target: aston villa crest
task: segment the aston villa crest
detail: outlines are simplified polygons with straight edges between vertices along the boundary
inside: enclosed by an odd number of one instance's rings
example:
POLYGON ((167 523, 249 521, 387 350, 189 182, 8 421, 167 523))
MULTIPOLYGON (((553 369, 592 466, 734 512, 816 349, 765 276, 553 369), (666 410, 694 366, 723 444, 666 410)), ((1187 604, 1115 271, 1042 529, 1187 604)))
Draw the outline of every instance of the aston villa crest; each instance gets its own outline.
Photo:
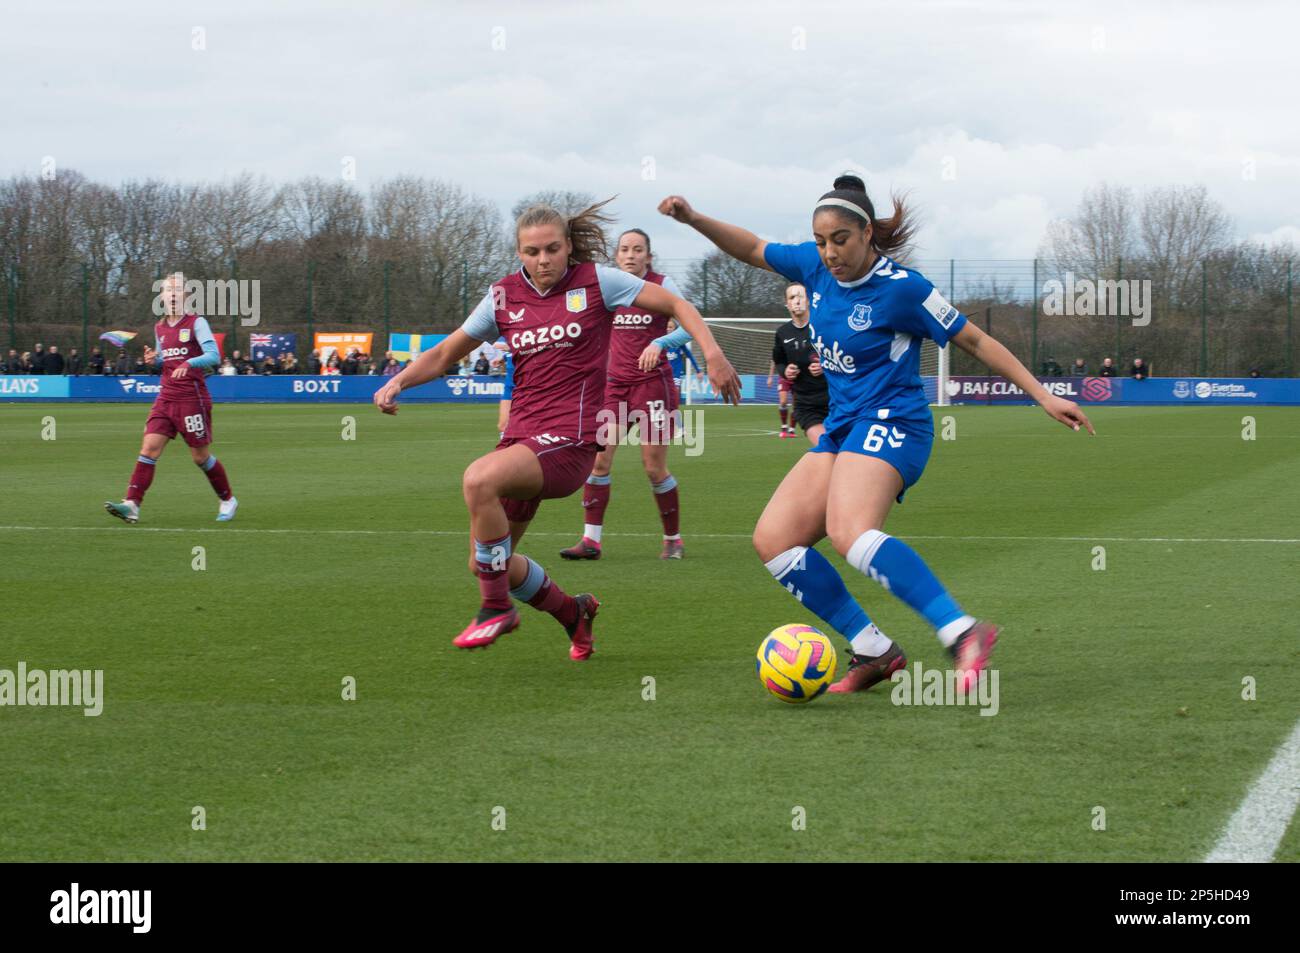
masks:
POLYGON ((587 305, 586 288, 569 291, 566 296, 566 306, 568 311, 576 313, 586 311, 587 305))
POLYGON ((191 329, 187 328, 179 330, 179 339, 180 343, 184 344, 189 342, 191 335, 191 329))
POLYGON ((871 312, 871 306, 859 303, 855 305, 853 310, 848 319, 848 323, 851 329, 858 331, 865 331, 872 325, 871 312))

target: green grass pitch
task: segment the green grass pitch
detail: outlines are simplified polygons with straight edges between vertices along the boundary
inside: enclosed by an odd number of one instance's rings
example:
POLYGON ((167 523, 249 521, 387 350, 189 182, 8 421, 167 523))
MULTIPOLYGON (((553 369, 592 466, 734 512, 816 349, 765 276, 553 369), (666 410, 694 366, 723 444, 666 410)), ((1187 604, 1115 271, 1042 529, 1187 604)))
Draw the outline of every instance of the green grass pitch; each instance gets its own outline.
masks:
MULTIPOLYGON (((546 502, 520 550, 539 559, 569 592, 592 590, 602 599, 593 661, 570 663, 564 634, 551 619, 524 607, 524 626, 485 652, 458 652, 449 643, 476 608, 459 482, 465 464, 495 443, 495 407, 411 405, 387 419, 368 406, 217 406, 214 444, 242 504, 235 523, 215 524, 216 499, 180 444, 168 447, 137 527, 110 520, 101 501, 121 498, 138 447, 146 406, 0 404, 1 667, 104 669, 105 707, 97 719, 72 708, 0 707, 0 860, 1199 860, 1296 719, 1300 544, 1269 541, 1300 537, 1300 411, 1274 408, 1092 409, 1099 436, 1070 433, 1033 408, 940 408, 956 421, 956 440, 937 440, 927 473, 885 528, 915 545, 966 608, 1005 626, 993 663, 1000 673, 1000 709, 893 706, 888 688, 795 708, 768 697, 754 676, 754 649, 776 624, 817 621, 774 583, 752 551, 748 536, 768 496, 805 444, 773 437, 774 407, 707 408, 702 456, 669 455, 681 486, 685 561, 660 562, 657 515, 634 447, 616 460, 604 560, 566 564, 556 555, 581 529, 579 499, 546 502), (345 414, 357 417, 356 440, 340 439, 345 414), (1242 440, 1243 415, 1257 418, 1257 440, 1242 440), (194 546, 206 547, 206 571, 192 570, 194 546), (1242 700, 1243 677, 1256 679, 1258 699, 1242 700), (356 678, 357 700, 342 700, 344 677, 356 678), (41 439, 45 416, 55 417, 56 440, 41 439), (206 811, 206 831, 190 827, 194 807, 206 811), (1106 547, 1106 570, 1092 569, 1096 545, 1106 547), (1094 807, 1105 808, 1106 830, 1093 830, 1094 807)), ((875 620, 927 668, 946 659, 926 625, 822 545, 875 620)), ((1300 826, 1293 822, 1276 858, 1300 860, 1300 826)))

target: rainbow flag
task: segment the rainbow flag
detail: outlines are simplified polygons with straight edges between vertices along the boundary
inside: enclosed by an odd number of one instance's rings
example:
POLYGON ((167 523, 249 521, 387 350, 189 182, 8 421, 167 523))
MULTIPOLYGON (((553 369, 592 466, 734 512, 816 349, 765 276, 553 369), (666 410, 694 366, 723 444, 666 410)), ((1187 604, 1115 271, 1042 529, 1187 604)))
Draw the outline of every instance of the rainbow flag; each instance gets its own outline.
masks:
POLYGON ((100 335, 100 339, 108 342, 120 348, 124 348, 126 344, 137 336, 136 332, 122 331, 115 331, 106 332, 100 335))

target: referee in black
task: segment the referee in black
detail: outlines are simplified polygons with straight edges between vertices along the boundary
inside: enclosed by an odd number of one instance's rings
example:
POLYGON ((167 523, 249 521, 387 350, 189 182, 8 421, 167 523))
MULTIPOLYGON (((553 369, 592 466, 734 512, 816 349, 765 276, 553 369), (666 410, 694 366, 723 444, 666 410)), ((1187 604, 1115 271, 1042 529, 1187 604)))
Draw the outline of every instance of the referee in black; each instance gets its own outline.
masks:
POLYGON ((795 283, 788 286, 785 292, 785 306, 792 318, 776 330, 772 358, 774 366, 791 384, 794 401, 794 420, 803 430, 811 444, 816 445, 824 431, 823 422, 829 413, 828 385, 812 345, 807 293, 803 285, 795 283))

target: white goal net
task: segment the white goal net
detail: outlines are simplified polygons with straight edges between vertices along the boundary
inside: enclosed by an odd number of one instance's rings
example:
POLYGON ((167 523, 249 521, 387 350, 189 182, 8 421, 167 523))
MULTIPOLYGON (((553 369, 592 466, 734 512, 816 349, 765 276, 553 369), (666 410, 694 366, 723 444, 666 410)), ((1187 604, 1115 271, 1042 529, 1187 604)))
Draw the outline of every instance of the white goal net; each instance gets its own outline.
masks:
MULTIPOLYGON (((746 389, 746 403, 777 403, 777 391, 775 379, 769 388, 767 383, 776 328, 789 319, 773 318, 732 318, 710 317, 705 319, 716 339, 743 380, 746 374, 754 377, 752 390, 746 389)), ((929 402, 933 405, 947 405, 948 353, 926 338, 922 343, 920 371, 929 402)), ((688 361, 682 385, 685 402, 712 398, 704 373, 696 373, 688 361)), ((692 355, 702 368, 706 366, 699 348, 691 344, 692 355)))

